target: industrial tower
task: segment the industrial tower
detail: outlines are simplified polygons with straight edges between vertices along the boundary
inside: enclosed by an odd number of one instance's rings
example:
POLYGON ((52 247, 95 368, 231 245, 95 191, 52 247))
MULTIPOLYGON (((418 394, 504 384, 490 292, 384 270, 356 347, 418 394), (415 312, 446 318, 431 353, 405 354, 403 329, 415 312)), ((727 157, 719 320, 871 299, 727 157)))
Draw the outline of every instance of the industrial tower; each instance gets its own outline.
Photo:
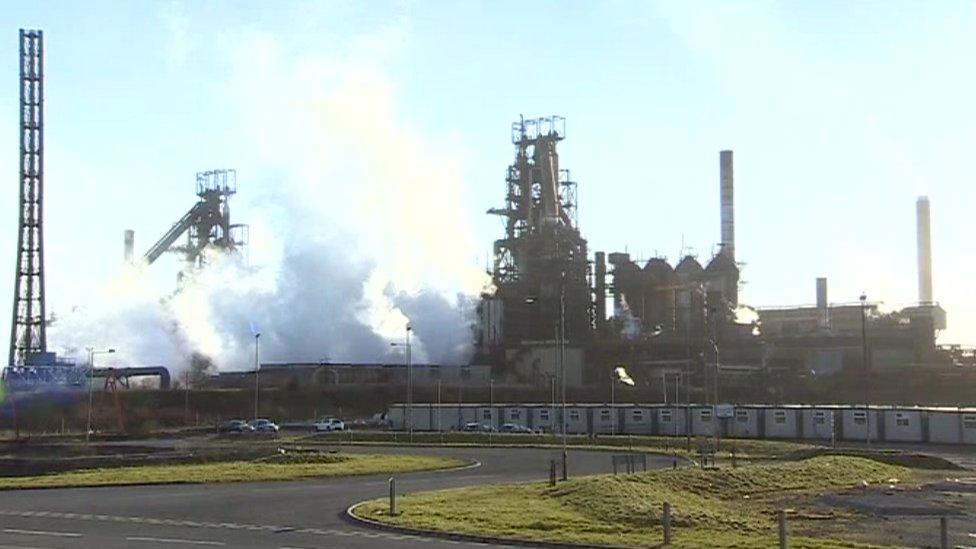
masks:
POLYGON ((20 188, 18 238, 10 345, 8 364, 20 366, 34 363, 47 353, 45 318, 43 227, 43 31, 20 29, 20 188))
POLYGON ((525 341, 553 340, 557 332, 568 341, 577 343, 587 339, 592 331, 593 301, 588 279, 589 272, 586 243, 576 225, 576 183, 571 180, 568 170, 560 169, 557 145, 565 136, 565 118, 555 116, 531 120, 521 120, 512 124, 512 141, 515 146, 515 162, 507 169, 506 207, 491 209, 487 212, 505 218, 505 237, 495 241, 493 275, 496 294, 482 303, 482 331, 479 344, 484 349, 516 346, 525 341))
POLYGON ((145 264, 151 264, 166 251, 174 251, 182 254, 188 268, 202 268, 206 263, 206 255, 203 251, 209 247, 225 251, 233 252, 246 243, 246 225, 230 223, 229 198, 236 193, 236 170, 224 169, 196 173, 196 186, 198 201, 144 256, 145 264), (186 244, 181 246, 174 246, 175 241, 184 233, 188 234, 186 244))

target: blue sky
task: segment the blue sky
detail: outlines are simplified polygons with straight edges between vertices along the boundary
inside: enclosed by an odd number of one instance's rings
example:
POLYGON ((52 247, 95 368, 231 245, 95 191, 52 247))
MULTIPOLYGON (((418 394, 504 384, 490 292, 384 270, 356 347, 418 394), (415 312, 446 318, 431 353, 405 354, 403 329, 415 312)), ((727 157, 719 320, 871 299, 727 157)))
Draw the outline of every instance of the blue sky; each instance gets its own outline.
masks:
MULTIPOLYGON (((976 261, 969 248, 974 198, 971 155, 976 145, 976 76, 970 59, 976 45, 976 4, 969 2, 273 2, 54 2, 8 3, 0 16, 0 92, 0 167, 9 212, 0 218, 0 259, 14 260, 17 180, 17 28, 43 28, 47 51, 47 254, 50 309, 60 313, 98 299, 98 289, 119 274, 123 229, 133 228, 141 252, 193 204, 193 173, 216 167, 238 168, 240 193, 234 200, 236 218, 251 224, 251 264, 274 263, 284 239, 329 235, 381 273, 370 285, 412 291, 429 286, 448 292, 471 289, 468 271, 482 266, 503 225, 483 212, 503 199, 505 166, 512 160, 508 125, 519 116, 563 115, 569 136, 561 146, 562 163, 579 183, 581 227, 593 250, 624 251, 646 258, 660 253, 675 261, 683 244, 706 260, 718 239, 718 150, 735 150, 737 257, 744 262, 744 301, 757 306, 812 303, 816 276, 829 277, 831 301, 855 301, 861 291, 893 307, 916 300, 914 199, 923 193, 932 199, 935 296, 950 313, 944 341, 976 343, 976 297, 968 289, 976 261), (292 203, 314 210, 315 229, 301 236, 280 227, 292 203)), ((175 262, 166 260, 146 274, 164 287, 173 281, 175 262)), ((0 287, 12 289, 11 269, 0 270, 0 287)), ((0 315, 2 333, 9 334, 8 315, 0 315)))

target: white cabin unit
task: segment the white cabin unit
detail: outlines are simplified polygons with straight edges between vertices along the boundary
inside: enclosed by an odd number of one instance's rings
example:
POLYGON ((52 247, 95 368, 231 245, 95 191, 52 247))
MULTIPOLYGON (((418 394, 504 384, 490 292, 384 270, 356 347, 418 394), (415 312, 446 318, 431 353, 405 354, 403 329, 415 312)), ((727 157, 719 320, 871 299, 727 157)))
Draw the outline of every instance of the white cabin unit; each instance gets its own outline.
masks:
POLYGON ((963 428, 962 427, 962 421, 963 411, 956 409, 940 409, 928 411, 928 442, 947 444, 957 444, 962 443, 963 428))
POLYGON ((698 436, 709 436, 722 435, 721 428, 719 421, 715 414, 715 409, 711 406, 696 406, 691 408, 691 412, 692 434, 698 436))
POLYGON ((529 412, 526 407, 512 406, 506 406, 503 408, 502 419, 502 423, 510 423, 530 427, 529 420, 530 422, 529 412))
POLYGON ((657 435, 664 436, 683 436, 687 434, 687 409, 683 407, 669 406, 664 406, 653 410, 656 414, 656 424, 655 431, 657 435))
POLYGON ((794 439, 799 438, 799 430, 800 426, 798 418, 799 414, 799 410, 794 407, 769 407, 764 410, 764 438, 794 439))
POLYGON ((885 441, 906 442, 924 442, 923 419, 923 415, 920 409, 902 409, 896 408, 884 411, 884 431, 885 441))
POLYGON ((759 438, 761 434, 760 430, 761 426, 760 418, 762 409, 756 407, 742 406, 735 406, 732 417, 728 420, 729 424, 728 432, 730 436, 741 438, 759 438))
POLYGON ((878 441, 878 410, 874 409, 867 410, 863 407, 859 408, 845 408, 842 412, 842 433, 843 439, 857 441, 865 440, 868 436, 868 427, 870 430, 870 439, 873 441, 878 441))
POLYGON ((566 432, 570 434, 585 434, 589 432, 589 426, 588 409, 581 406, 566 406, 566 432))
POLYGON ((592 415, 592 427, 591 432, 598 434, 620 434, 620 429, 619 420, 617 416, 619 409, 605 406, 595 407, 590 410, 592 415))
POLYGON ((650 408, 633 406, 634 407, 628 407, 622 410, 623 422, 623 432, 630 434, 652 434, 654 431, 654 410, 650 408))
POLYGON ((476 417, 474 422, 492 426, 497 429, 500 425, 499 421, 500 413, 500 408, 496 407, 482 406, 477 407, 476 417))
POLYGON ((801 410, 802 434, 802 438, 806 439, 823 440, 832 440, 835 435, 835 427, 836 423, 839 419, 835 414, 835 409, 826 407, 809 407, 801 410))
POLYGON ((548 406, 531 407, 528 411, 530 418, 530 427, 537 430, 542 430, 546 432, 554 432, 558 431, 559 419, 559 408, 548 406))

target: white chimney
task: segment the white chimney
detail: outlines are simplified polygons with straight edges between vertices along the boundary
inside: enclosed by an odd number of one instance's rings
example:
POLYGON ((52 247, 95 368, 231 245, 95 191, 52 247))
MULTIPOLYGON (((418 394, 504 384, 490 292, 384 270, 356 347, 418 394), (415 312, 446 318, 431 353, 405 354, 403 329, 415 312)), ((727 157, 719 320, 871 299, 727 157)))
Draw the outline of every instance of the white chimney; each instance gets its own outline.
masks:
POLYGON ((733 151, 729 150, 720 151, 720 187, 721 209, 721 245, 722 253, 728 254, 730 258, 735 259, 734 215, 733 186, 733 151))
POLYGON ((918 276, 918 298, 920 303, 924 304, 933 303, 932 274, 931 235, 930 228, 930 205, 927 197, 923 196, 918 198, 916 205, 917 215, 917 232, 918 276))
POLYGON ((134 249, 134 230, 125 230, 124 235, 124 261, 127 263, 132 263, 133 259, 134 249))

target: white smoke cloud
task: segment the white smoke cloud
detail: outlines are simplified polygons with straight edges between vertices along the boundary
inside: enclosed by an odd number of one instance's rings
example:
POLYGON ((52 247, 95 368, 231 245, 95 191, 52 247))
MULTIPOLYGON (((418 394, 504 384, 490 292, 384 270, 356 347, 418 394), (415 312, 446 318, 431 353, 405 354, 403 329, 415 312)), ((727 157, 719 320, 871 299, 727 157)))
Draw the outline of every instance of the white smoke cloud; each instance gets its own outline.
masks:
MULTIPOLYGON (((470 354, 472 312, 476 296, 488 279, 473 259, 478 248, 467 220, 470 211, 463 181, 464 152, 445 139, 430 139, 411 127, 397 112, 394 88, 381 63, 363 59, 307 54, 288 49, 270 35, 248 31, 227 36, 222 50, 229 68, 229 79, 214 91, 224 97, 237 123, 239 192, 232 200, 236 222, 250 223, 249 262, 240 257, 211 257, 211 266, 187 279, 181 292, 170 296, 172 288, 152 288, 136 273, 128 272, 108 286, 95 305, 59 321, 54 339, 78 355, 79 342, 106 341, 120 348, 115 360, 132 364, 158 363, 179 369, 194 351, 207 355, 220 369, 247 369, 254 363, 252 326, 261 332, 261 361, 398 361, 390 342, 402 339, 408 321, 414 328, 414 360, 461 364, 470 354), (132 291, 117 291, 127 284, 132 291)), ((361 42, 375 46, 364 50, 388 55, 403 33, 384 31, 384 37, 361 42)))

